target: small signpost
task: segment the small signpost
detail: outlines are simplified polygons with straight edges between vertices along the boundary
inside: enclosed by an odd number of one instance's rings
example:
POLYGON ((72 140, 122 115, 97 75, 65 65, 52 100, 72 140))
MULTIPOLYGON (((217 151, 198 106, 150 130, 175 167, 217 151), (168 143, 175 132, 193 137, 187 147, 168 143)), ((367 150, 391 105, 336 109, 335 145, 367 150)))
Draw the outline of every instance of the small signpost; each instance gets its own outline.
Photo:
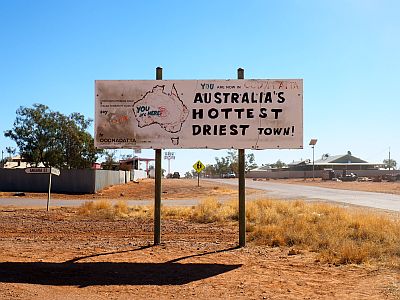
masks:
POLYGON ((173 152, 168 151, 164 153, 164 159, 167 160, 168 160, 168 174, 171 174, 170 167, 170 160, 175 160, 175 153, 173 152))
POLYGON ((52 175, 59 176, 60 174, 60 170, 56 168, 52 167, 51 168, 41 167, 34 167, 32 168, 26 168, 25 171, 28 174, 49 174, 49 181, 48 192, 47 207, 47 211, 49 211, 49 206, 51 191, 51 183, 52 175))
POLYGON ((193 167, 196 171, 198 176, 198 188, 199 186, 199 181, 200 173, 205 167, 203 163, 199 160, 193 165, 193 167))

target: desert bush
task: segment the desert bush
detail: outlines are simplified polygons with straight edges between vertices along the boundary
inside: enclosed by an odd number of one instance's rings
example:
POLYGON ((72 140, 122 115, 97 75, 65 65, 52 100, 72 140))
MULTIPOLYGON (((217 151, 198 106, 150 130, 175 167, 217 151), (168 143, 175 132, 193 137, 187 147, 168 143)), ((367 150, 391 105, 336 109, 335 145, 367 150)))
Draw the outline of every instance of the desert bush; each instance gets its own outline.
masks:
POLYGON ((232 220, 237 219, 237 208, 233 203, 229 203, 223 204, 219 202, 213 198, 208 198, 203 200, 197 205, 194 208, 190 216, 190 219, 201 223, 209 223, 213 222, 220 221, 232 220))
POLYGON ((161 213, 162 217, 171 218, 176 218, 174 219, 181 218, 185 218, 185 219, 190 217, 192 213, 193 209, 192 207, 166 207, 162 206, 161 213))
POLYGON ((126 202, 126 201, 119 200, 114 206, 113 208, 116 215, 119 216, 125 217, 129 215, 129 208, 126 202))
POLYGON ((249 239, 257 244, 273 246, 289 246, 311 250, 319 253, 322 260, 330 262, 345 263, 360 263, 372 260, 387 260, 393 258, 400 261, 400 220, 391 220, 379 214, 354 212, 336 206, 325 204, 307 204, 303 202, 275 201, 257 201, 249 203, 247 212, 249 216, 250 230, 249 239))
POLYGON ((112 203, 106 200, 100 200, 95 202, 91 201, 83 203, 77 212, 81 215, 88 216, 93 216, 101 218, 111 219, 115 218, 112 203))
POLYGON ((154 214, 154 210, 153 206, 132 206, 134 207, 130 207, 130 211, 128 215, 129 217, 145 219, 149 219, 153 218, 154 214))
POLYGON ((111 201, 105 200, 101 200, 97 201, 92 201, 86 202, 79 207, 78 211, 78 215, 89 216, 96 218, 105 219, 116 219, 132 217, 148 218, 148 217, 152 216, 152 209, 145 206, 141 206, 129 207, 125 201, 120 200, 116 204, 112 205, 111 201))

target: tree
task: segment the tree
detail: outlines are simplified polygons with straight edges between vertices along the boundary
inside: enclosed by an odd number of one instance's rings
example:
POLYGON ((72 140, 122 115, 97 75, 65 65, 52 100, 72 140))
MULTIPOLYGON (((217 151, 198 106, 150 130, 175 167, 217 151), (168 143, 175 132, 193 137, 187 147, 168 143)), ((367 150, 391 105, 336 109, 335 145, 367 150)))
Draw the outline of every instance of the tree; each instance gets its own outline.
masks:
POLYGON ((123 154, 125 155, 120 155, 120 159, 122 160, 126 160, 134 158, 133 157, 133 155, 131 154, 123 154))
MULTIPOLYGON (((239 170, 238 157, 238 151, 233 150, 229 150, 228 153, 228 157, 227 157, 230 161, 230 168, 233 173, 238 174, 239 170)), ((247 172, 253 169, 257 168, 257 164, 255 162, 255 158, 254 153, 248 153, 250 154, 245 154, 245 172, 247 172)))
POLYGON ((14 154, 15 156, 16 150, 16 149, 12 147, 6 147, 6 151, 9 155, 10 159, 14 154))
POLYGON ((396 169, 397 164, 396 160, 392 159, 391 158, 389 162, 389 159, 384 159, 383 162, 386 166, 387 168, 392 169, 396 169))
POLYGON ((62 169, 69 168, 88 168, 97 160, 97 156, 103 151, 95 149, 93 137, 86 131, 92 122, 92 119, 87 119, 79 113, 73 113, 68 116, 50 110, 46 105, 40 104, 34 104, 32 108, 24 107, 21 106, 16 112, 17 116, 12 129, 4 132, 5 136, 10 138, 15 141, 19 149, 20 155, 33 165, 36 166, 42 163, 47 167, 54 166, 62 169))
POLYGON ((234 150, 228 150, 228 155, 226 158, 229 162, 229 166, 230 172, 232 172, 236 174, 238 174, 239 170, 238 151, 234 150))
POLYGON ((103 164, 103 169, 110 170, 112 170, 114 165, 119 162, 116 161, 116 150, 107 150, 105 151, 104 152, 105 160, 103 164))
MULTIPOLYGON (((155 170, 155 166, 153 165, 149 165, 149 173, 151 170, 155 170)), ((165 175, 166 170, 162 168, 161 170, 162 174, 162 177, 166 176, 165 175)))
POLYGON ((280 169, 287 166, 286 164, 279 159, 275 162, 276 163, 270 164, 271 168, 276 168, 280 169))
POLYGON ((230 161, 228 157, 222 157, 220 158, 216 157, 215 160, 216 160, 216 164, 214 164, 214 167, 217 175, 218 173, 220 176, 231 171, 230 166, 230 161))
POLYGON ((214 177, 217 173, 215 169, 215 166, 211 164, 207 164, 205 167, 204 171, 205 175, 205 177, 214 177))
POLYGON ((184 175, 185 178, 193 178, 193 177, 191 173, 192 172, 186 171, 184 175))
POLYGON ((245 160, 245 171, 247 172, 254 169, 258 167, 258 166, 255 161, 255 157, 254 153, 250 153, 246 155, 245 160))
MULTIPOLYGON (((234 150, 230 150, 229 149, 227 157, 215 158, 216 162, 213 166, 215 174, 223 175, 224 174, 232 172, 236 174, 238 174, 239 170, 238 165, 238 151, 234 150)), ((250 153, 245 155, 245 172, 247 172, 255 168, 257 168, 257 164, 255 162, 255 157, 253 153, 250 153)))

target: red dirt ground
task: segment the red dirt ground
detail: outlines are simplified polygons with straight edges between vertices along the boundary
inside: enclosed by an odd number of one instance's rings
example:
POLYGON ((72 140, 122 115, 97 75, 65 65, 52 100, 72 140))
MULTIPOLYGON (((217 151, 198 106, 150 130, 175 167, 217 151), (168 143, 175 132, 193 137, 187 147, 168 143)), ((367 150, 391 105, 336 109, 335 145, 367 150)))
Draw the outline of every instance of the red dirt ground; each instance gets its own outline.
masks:
POLYGON ((304 251, 296 255, 289 255, 289 249, 263 247, 250 244, 245 248, 236 248, 237 224, 197 224, 182 220, 163 220, 162 231, 162 245, 152 247, 152 220, 135 219, 113 220, 94 220, 77 215, 76 210, 63 208, 53 210, 48 213, 43 210, 2 208, 0 212, 0 299, 7 299, 225 299, 397 299, 400 295, 400 270, 375 265, 334 265, 321 263, 316 260, 316 254, 304 251))
MULTIPOLYGON (((250 243, 244 248, 237 248, 238 225, 234 223, 224 224, 219 223, 203 224, 194 223, 184 219, 162 219, 162 245, 152 247, 153 233, 153 220, 137 218, 111 220, 95 219, 79 215, 76 208, 57 208, 47 212, 42 209, 19 209, 0 206, 0 299, 242 299, 400 299, 400 270, 386 266, 369 264, 357 265, 335 265, 318 262, 316 253, 303 251, 295 255, 289 255, 289 248, 271 248, 250 243)), ((188 180, 165 180, 163 198, 186 199, 194 195, 199 198, 226 195, 237 195, 237 190, 233 187, 206 183, 198 189, 197 182, 188 180)), ((81 195, 77 196, 98 199, 109 198, 152 199, 153 181, 147 180, 137 184, 133 183, 109 188, 96 195, 81 195)), ((40 195, 28 194, 27 197, 44 197, 40 195)))

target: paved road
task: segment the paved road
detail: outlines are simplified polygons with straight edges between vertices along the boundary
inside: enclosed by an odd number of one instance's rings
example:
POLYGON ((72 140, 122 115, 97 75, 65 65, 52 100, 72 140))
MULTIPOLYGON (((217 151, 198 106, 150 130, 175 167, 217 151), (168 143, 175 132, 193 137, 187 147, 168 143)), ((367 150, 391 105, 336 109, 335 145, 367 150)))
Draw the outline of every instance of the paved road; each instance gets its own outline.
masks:
MULTIPOLYGON (((323 200, 350 204, 394 211, 400 211, 400 195, 357 191, 343 190, 334 189, 311 186, 278 183, 269 181, 260 181, 246 180, 246 187, 262 190, 267 192, 267 194, 261 194, 260 197, 267 195, 275 198, 286 199, 323 200)), ((238 185, 238 179, 217 179, 216 181, 227 184, 238 185)))
MULTIPOLYGON (((260 181, 246 180, 246 187, 259 189, 260 193, 253 194, 246 199, 252 200, 268 196, 281 199, 293 199, 320 200, 351 204, 400 212, 400 195, 356 191, 342 190, 300 185, 277 183, 269 181, 260 181)), ((37 207, 46 207, 47 199, 35 199, 15 198, 0 198, 0 206, 37 207)), ((86 201, 92 200, 56 200, 52 199, 50 203, 50 207, 58 206, 73 207, 77 207, 86 201)), ((196 205, 200 201, 195 199, 189 199, 185 200, 163 200, 162 204, 166 206, 189 206, 196 205)), ((154 201, 150 200, 127 200, 129 206, 140 205, 153 205, 154 201)), ((238 179, 213 179, 212 181, 234 185, 238 185, 238 179)), ((117 199, 112 202, 117 202, 117 199)))

